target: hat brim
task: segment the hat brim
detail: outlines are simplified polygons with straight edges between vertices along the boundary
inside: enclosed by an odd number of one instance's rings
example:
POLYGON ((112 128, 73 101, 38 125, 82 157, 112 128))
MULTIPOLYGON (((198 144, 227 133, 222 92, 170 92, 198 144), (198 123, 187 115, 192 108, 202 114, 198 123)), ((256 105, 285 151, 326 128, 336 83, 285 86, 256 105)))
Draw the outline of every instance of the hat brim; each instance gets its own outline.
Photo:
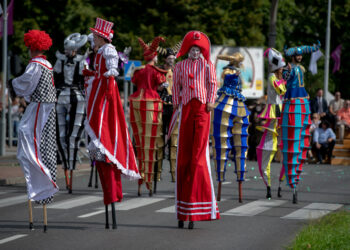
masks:
POLYGON ((108 37, 110 36, 106 34, 97 30, 98 29, 90 28, 91 31, 95 34, 101 37, 106 39, 110 42, 113 40, 108 37))

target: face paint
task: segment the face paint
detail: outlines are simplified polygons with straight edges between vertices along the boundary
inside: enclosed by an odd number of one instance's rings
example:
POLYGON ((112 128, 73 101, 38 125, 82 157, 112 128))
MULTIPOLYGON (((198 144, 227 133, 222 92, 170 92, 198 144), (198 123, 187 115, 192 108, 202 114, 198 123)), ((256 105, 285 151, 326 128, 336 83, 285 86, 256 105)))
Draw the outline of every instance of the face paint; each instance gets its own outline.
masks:
POLYGON ((173 55, 171 55, 167 57, 165 61, 167 62, 165 63, 172 67, 173 65, 174 67, 175 60, 175 56, 173 55))
POLYGON ((191 48, 188 54, 190 59, 196 60, 197 59, 200 57, 200 52, 201 54, 200 48, 196 46, 195 46, 191 47, 191 48))

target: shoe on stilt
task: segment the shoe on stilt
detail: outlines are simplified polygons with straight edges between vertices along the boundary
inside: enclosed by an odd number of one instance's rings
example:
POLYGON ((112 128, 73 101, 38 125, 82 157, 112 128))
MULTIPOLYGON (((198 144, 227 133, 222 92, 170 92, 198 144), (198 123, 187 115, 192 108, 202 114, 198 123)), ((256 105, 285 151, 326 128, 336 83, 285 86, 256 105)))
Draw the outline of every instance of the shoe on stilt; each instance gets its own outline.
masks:
POLYGON ((178 222, 178 228, 184 228, 184 221, 180 220, 178 222))
POLYGON ((280 186, 278 189, 278 197, 281 198, 282 197, 281 192, 282 190, 280 186))
POLYGON ((267 192, 266 197, 267 199, 271 199, 272 195, 271 197, 271 187, 269 186, 267 186, 267 192))
POLYGON ((188 225, 188 229, 193 229, 194 227, 194 222, 192 221, 190 221, 188 225))

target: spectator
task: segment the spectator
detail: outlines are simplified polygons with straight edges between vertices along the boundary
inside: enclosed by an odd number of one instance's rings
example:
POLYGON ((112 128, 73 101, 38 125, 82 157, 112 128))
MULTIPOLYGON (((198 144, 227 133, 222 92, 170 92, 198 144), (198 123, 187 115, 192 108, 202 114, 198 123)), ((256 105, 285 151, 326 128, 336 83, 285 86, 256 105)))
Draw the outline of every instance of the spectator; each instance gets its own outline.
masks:
POLYGON ((329 112, 330 122, 332 123, 332 127, 334 128, 336 121, 337 111, 344 107, 344 101, 345 100, 341 99, 341 95, 340 91, 336 91, 338 92, 335 92, 335 99, 332 100, 329 105, 329 112))
POLYGON ((327 102, 323 96, 323 91, 320 87, 317 91, 317 96, 313 99, 312 99, 310 104, 311 108, 311 113, 317 113, 320 115, 321 119, 326 117, 326 115, 328 112, 328 107, 327 102))
POLYGON ((346 100, 342 109, 338 110, 337 115, 337 117, 338 123, 337 123, 339 131, 339 138, 343 143, 345 127, 347 129, 349 129, 350 127, 350 100, 346 100))
POLYGON ((317 128, 314 132, 313 139, 314 144, 313 145, 313 149, 316 154, 317 159, 317 163, 322 163, 325 155, 327 152, 328 158, 329 163, 330 163, 335 142, 336 137, 333 131, 330 127, 329 121, 325 120, 324 119, 321 123, 321 127, 317 128))
POLYGON ((312 116, 312 123, 310 127, 309 131, 312 137, 314 131, 319 127, 320 123, 321 123, 319 114, 318 113, 314 113, 312 116))

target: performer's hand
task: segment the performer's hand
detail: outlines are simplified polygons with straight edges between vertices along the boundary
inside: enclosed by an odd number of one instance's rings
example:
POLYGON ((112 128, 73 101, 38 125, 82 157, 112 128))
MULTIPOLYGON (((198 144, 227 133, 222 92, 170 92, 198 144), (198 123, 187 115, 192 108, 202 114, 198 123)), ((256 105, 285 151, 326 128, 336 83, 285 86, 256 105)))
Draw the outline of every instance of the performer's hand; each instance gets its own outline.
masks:
POLYGON ((320 143, 316 143, 317 150, 318 149, 322 148, 321 147, 321 144, 320 143))
POLYGON ((177 104, 173 104, 173 107, 174 111, 178 109, 179 105, 177 104))
POLYGON ((330 143, 334 140, 332 138, 328 138, 327 142, 328 141, 330 143))
POLYGON ((214 104, 212 103, 207 103, 206 106, 207 112, 210 112, 214 110, 214 104))

